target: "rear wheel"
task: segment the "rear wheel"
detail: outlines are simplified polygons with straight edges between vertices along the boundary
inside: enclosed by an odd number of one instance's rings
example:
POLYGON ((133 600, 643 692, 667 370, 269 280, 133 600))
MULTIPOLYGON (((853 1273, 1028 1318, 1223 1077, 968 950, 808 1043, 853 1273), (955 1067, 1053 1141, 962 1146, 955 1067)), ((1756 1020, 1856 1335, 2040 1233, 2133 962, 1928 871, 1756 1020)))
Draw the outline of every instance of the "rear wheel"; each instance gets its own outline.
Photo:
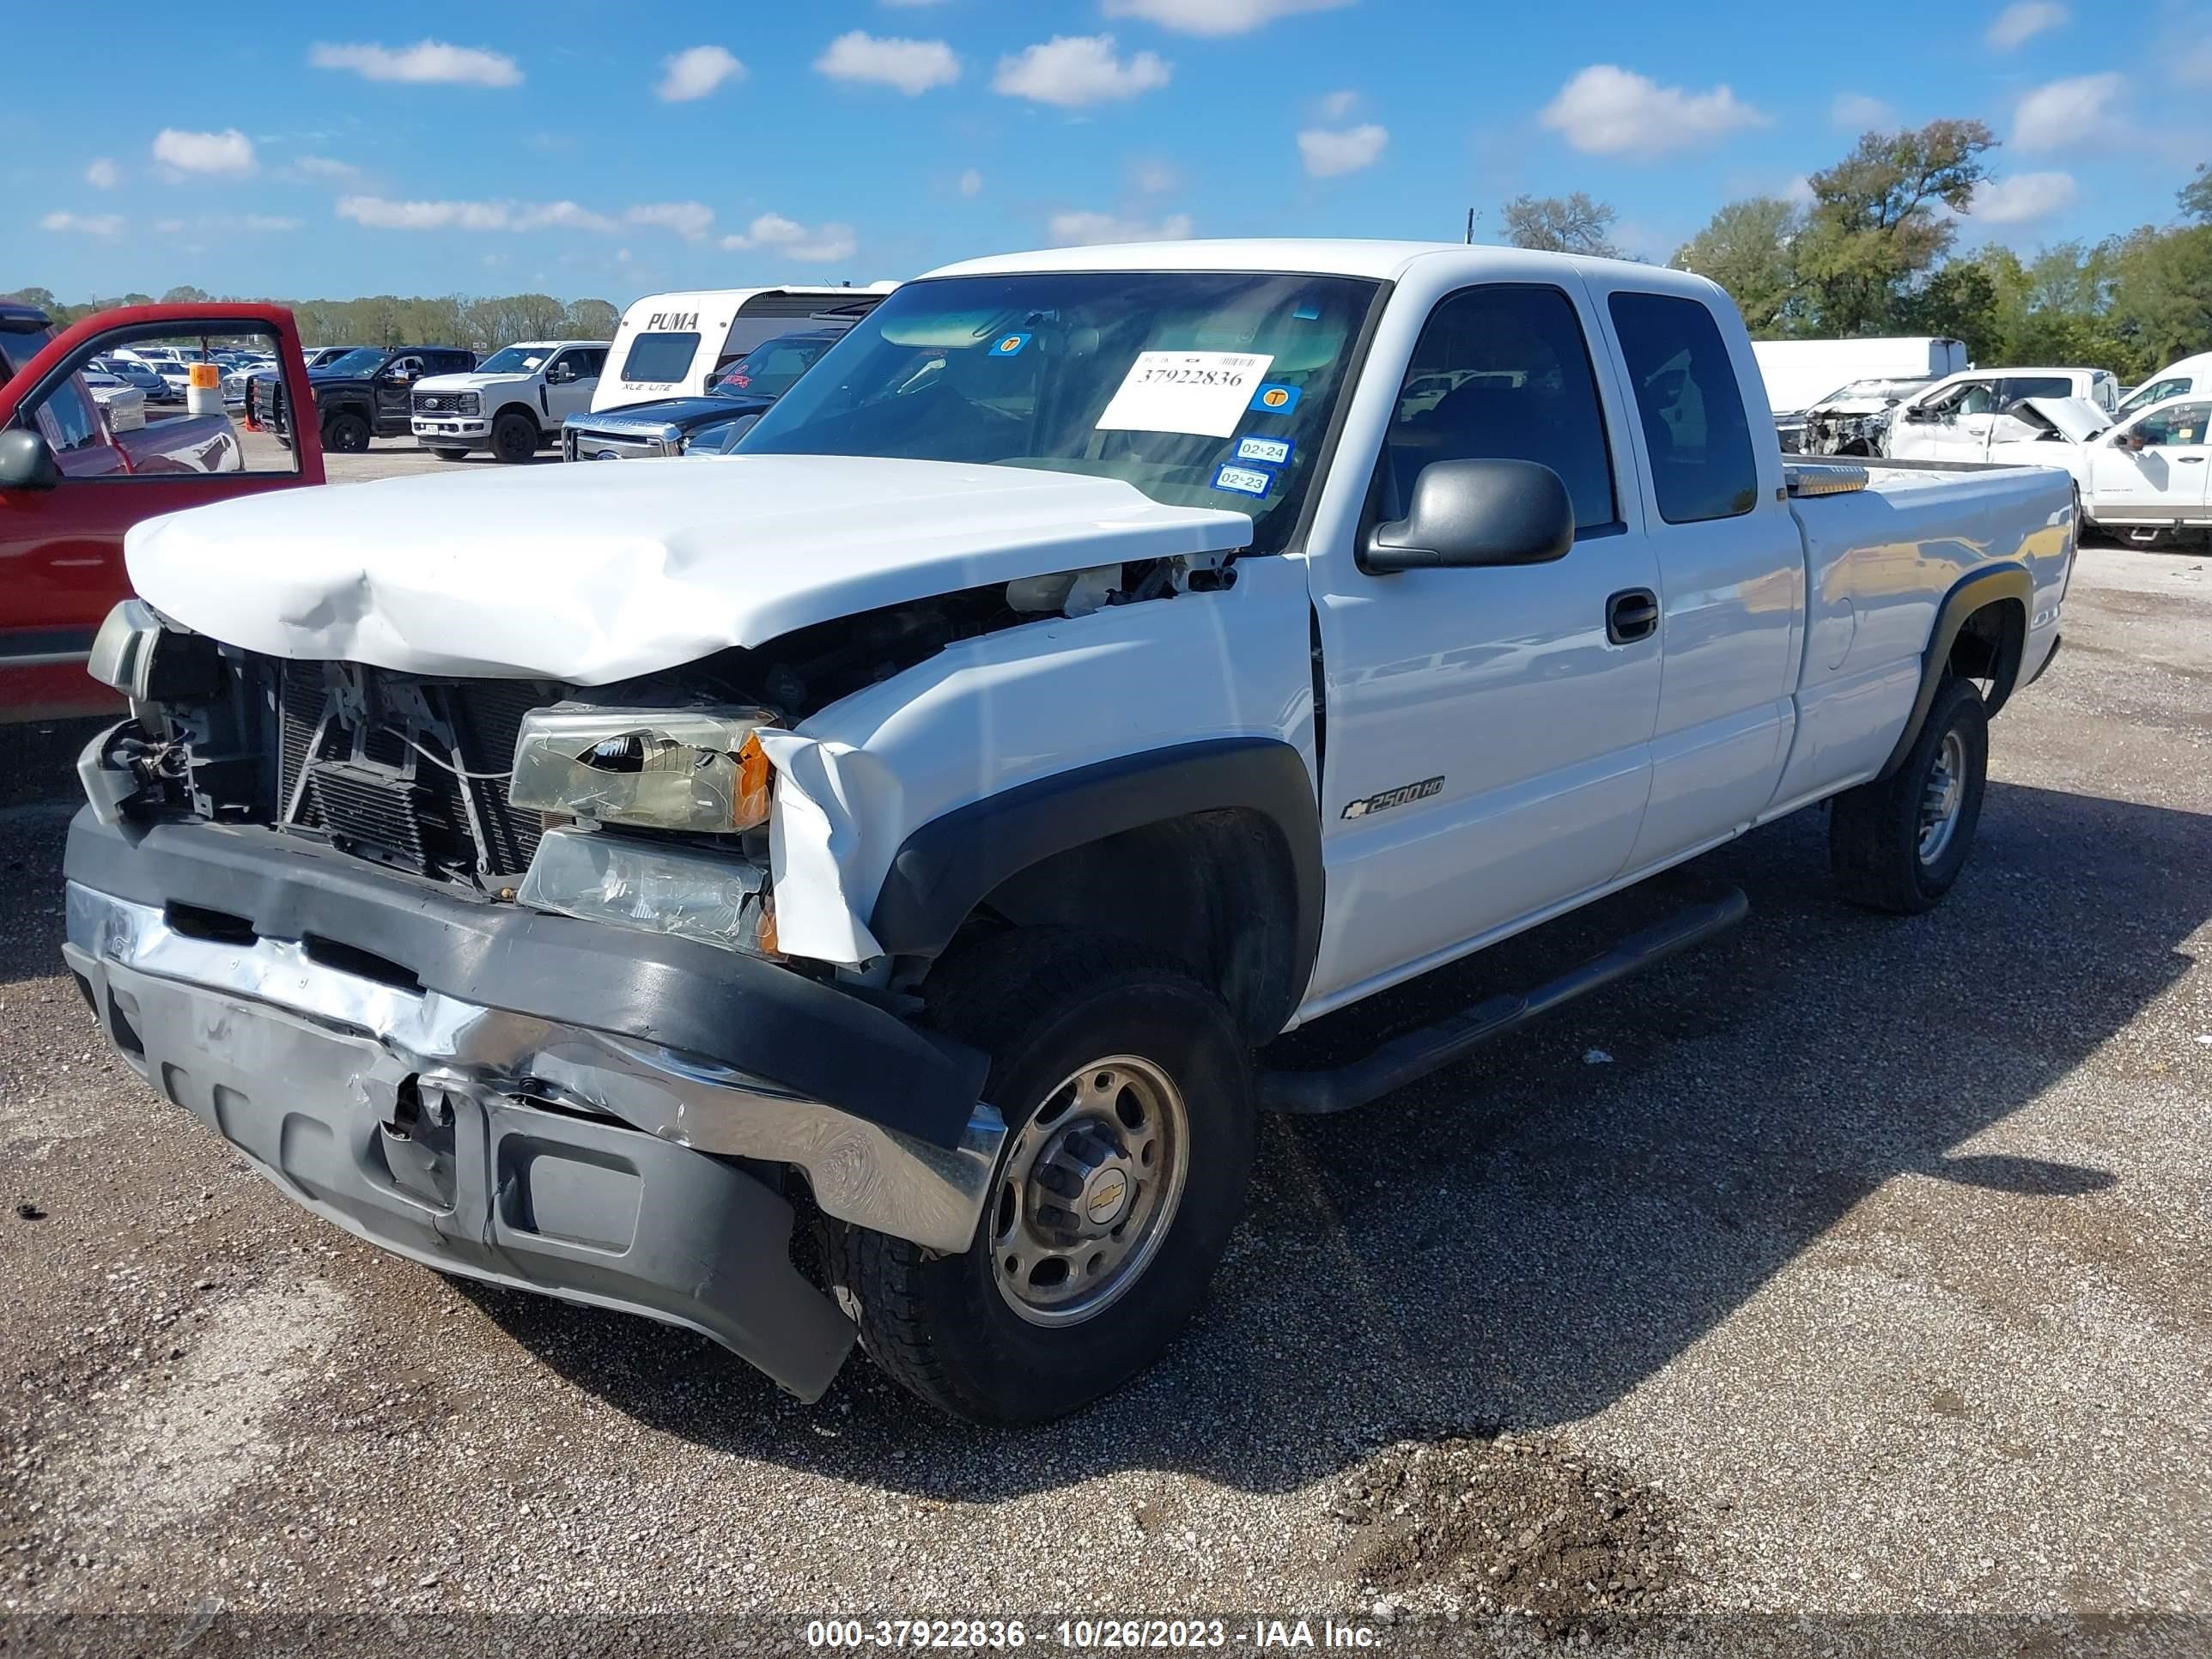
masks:
POLYGON ((521 464, 532 459, 541 441, 538 424, 526 415, 512 410, 499 416, 491 428, 490 447, 495 459, 503 464, 521 464))
POLYGON ((1836 798, 1830 823, 1831 866, 1843 896, 1854 903, 1897 914, 1917 914, 1932 908, 1949 890, 1963 868, 1978 823, 1986 781, 1987 719, 1979 691, 1971 681, 1948 676, 1939 688, 1915 743, 1894 775, 1860 786, 1836 798))
POLYGON ((368 422, 356 414, 336 413, 324 422, 322 429, 323 447, 327 451, 345 453, 365 453, 369 447, 371 434, 368 422))
POLYGON ((862 1229, 838 1228, 836 1276, 872 1359, 898 1382, 950 1413, 981 1421, 1031 1423, 1068 1413, 1117 1387, 1158 1358, 1196 1312, 1242 1206, 1252 1156, 1253 1109, 1247 1060, 1229 1009, 1175 960, 1127 941, 1057 927, 1006 934, 939 969, 943 988, 932 997, 932 1023, 993 1055, 984 1097, 1006 1116, 1010 1133, 977 1235, 965 1253, 949 1256, 862 1229))

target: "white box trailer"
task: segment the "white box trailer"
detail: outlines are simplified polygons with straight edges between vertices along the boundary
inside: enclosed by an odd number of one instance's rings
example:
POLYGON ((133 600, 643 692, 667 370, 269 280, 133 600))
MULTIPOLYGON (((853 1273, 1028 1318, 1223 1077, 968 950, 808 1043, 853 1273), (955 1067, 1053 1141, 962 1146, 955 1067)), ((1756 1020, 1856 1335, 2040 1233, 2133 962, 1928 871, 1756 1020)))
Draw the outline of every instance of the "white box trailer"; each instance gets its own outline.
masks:
POLYGON ((702 395, 720 368, 773 337, 798 329, 852 325, 867 314, 896 284, 886 281, 866 288, 787 285, 778 287, 672 292, 642 297, 629 307, 618 325, 611 351, 592 400, 592 412, 684 395, 702 395))
POLYGON ((1936 380, 1970 368, 1965 343, 1944 337, 1893 337, 1843 340, 1754 341, 1753 349, 1766 387, 1770 406, 1778 416, 1800 412, 1843 386, 1861 380, 1936 380))

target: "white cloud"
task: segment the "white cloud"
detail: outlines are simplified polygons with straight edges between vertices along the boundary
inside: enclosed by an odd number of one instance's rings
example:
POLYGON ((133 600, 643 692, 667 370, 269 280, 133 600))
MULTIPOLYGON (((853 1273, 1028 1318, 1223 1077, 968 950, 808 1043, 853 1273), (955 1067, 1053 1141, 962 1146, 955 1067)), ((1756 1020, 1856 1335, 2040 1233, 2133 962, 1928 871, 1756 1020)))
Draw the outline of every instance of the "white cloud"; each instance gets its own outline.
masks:
POLYGON ((371 228, 410 230, 528 231, 555 227, 608 233, 619 228, 616 221, 566 199, 538 205, 499 201, 428 200, 401 201, 367 195, 348 195, 336 203, 337 215, 371 228))
POLYGON ((40 228, 47 231, 73 233, 101 237, 112 237, 123 231, 125 222, 121 216, 113 214, 81 215, 68 211, 54 211, 46 215, 39 221, 40 228))
POLYGON ((874 37, 857 29, 836 39, 812 65, 817 72, 835 80, 890 86, 910 96, 957 82, 961 72, 959 60, 945 41, 874 37))
POLYGON ((221 132, 196 132, 165 128, 157 136, 150 147, 154 159, 179 173, 240 173, 251 171, 255 164, 255 149, 249 137, 234 127, 221 132))
POLYGON ((331 158, 311 155, 297 157, 292 165, 295 171, 307 177, 336 181, 347 181, 361 177, 361 169, 354 165, 331 158))
POLYGON ((1136 162, 1132 167, 1130 176, 1133 187, 1140 195, 1151 196, 1164 194, 1179 188, 1182 181, 1179 170, 1165 161, 1146 160, 1136 162))
POLYGON ((1286 16, 1337 9, 1352 3, 1354 0, 1106 0, 1104 13, 1108 17, 1133 16, 1190 34, 1218 36, 1246 33, 1286 16))
POLYGON ((1987 30, 1984 38, 1990 46, 2002 52, 2015 49, 2038 34, 2063 26, 2072 20, 2068 7, 2053 0, 2018 0, 2001 12, 1987 30))
POLYGON ((1311 129, 1298 132, 1297 141, 1307 174, 1315 178, 1335 177, 1367 168, 1380 159, 1389 143, 1389 131, 1382 125, 1369 123, 1345 131, 1311 129))
POLYGON ((1855 133, 1875 130, 1889 130, 1894 126, 1898 118, 1893 107, 1881 100, 1863 93, 1847 92, 1838 94, 1832 101, 1830 112, 1832 125, 1855 133))
POLYGON ((755 218, 744 234, 724 236, 720 246, 728 250, 767 249, 802 263, 833 263, 851 258, 857 250, 857 236, 851 225, 832 222, 810 228, 771 212, 755 218))
POLYGON ((749 73, 744 64, 724 47, 711 44, 691 47, 664 59, 665 75, 656 88, 656 95, 663 101, 690 101, 706 97, 727 81, 744 78, 749 73))
POLYGON ((714 210, 702 203, 689 201, 641 204, 629 208, 623 217, 631 224, 658 226, 671 230, 687 240, 698 240, 705 235, 715 217, 714 210))
POLYGON ((470 84, 499 88, 520 84, 524 76, 513 57, 487 49, 456 46, 428 38, 410 46, 390 47, 376 43, 339 44, 319 42, 312 45, 308 60, 313 67, 353 71, 371 81, 420 83, 470 84))
POLYGON ((1193 223, 1188 215, 1173 215, 1154 222, 1092 210, 1067 210, 1051 215, 1047 231, 1053 246, 1091 246, 1102 244, 1188 240, 1192 234, 1193 223))
POLYGON ((1779 193, 1782 199, 1800 209, 1809 210, 1816 203, 1818 198, 1808 177, 1801 173, 1790 179, 1779 193))
POLYGON ((1361 95, 1354 89, 1340 89, 1328 94, 1318 102, 1319 112, 1325 119, 1334 121, 1345 119, 1358 106, 1361 95))
POLYGON ((975 198, 981 193, 984 184, 983 177, 978 169, 970 167, 962 173, 957 182, 957 187, 961 195, 969 198, 975 198))
POLYGON ((1739 100, 1725 84, 1700 94, 1660 85, 1647 77, 1608 64, 1588 66, 1572 77, 1540 115, 1541 125, 1560 133, 1572 148, 1589 154, 1633 154, 1647 157, 1712 142, 1741 128, 1769 125, 1770 117, 1739 100))
POLYGON ((1067 108, 1133 97, 1168 84, 1173 67, 1152 52, 1139 52, 1125 63, 1115 56, 1114 37, 1103 34, 1095 36, 1056 36, 1045 44, 1033 45, 1018 55, 1000 58, 993 88, 1002 94, 1067 108))
POLYGON ((113 189, 121 182, 121 171, 112 160, 103 157, 96 159, 88 166, 84 175, 88 182, 96 188, 103 190, 113 189))
POLYGON ((2045 153, 2082 149, 2122 141, 2127 131, 2121 107, 2126 89, 2125 77, 2118 71, 2111 71, 2057 81, 2033 89, 2022 98, 2015 111, 2012 143, 2023 153, 2045 153))
POLYGON ((2041 219, 2070 206, 2079 196, 2074 177, 2061 170, 2016 174, 2004 179, 1986 179, 1976 187, 1966 212, 1978 222, 1991 225, 2021 224, 2041 219))

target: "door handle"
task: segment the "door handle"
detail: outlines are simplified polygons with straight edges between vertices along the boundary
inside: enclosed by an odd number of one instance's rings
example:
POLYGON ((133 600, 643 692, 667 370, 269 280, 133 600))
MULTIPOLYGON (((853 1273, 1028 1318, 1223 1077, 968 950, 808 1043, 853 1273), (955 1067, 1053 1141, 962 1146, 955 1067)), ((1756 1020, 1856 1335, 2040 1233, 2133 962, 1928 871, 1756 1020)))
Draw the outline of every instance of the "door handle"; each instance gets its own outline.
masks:
POLYGON ((2203 463, 2205 457, 2197 455, 2188 455, 2172 458, 2179 464, 2189 465, 2203 463))
POLYGON ((1656 633, 1660 619, 1660 610, 1656 595, 1650 590, 1638 588, 1617 592, 1607 599, 1606 611, 1607 635, 1609 643, 1624 644, 1648 638, 1656 633))

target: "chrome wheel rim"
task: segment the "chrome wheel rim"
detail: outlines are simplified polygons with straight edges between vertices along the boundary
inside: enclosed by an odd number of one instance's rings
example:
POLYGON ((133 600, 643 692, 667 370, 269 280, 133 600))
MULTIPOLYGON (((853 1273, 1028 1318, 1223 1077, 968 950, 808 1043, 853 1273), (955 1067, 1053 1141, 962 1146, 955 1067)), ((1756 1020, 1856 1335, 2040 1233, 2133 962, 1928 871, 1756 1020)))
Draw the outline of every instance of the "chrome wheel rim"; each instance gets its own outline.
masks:
POLYGON ((1183 1189, 1190 1146, 1187 1109, 1179 1089, 1159 1066, 1138 1056, 1115 1055, 1094 1061, 1062 1079, 1012 1138, 999 1177, 989 1219, 993 1281, 1008 1306, 1026 1322, 1044 1326, 1069 1326, 1092 1318, 1125 1294, 1149 1266, 1170 1228, 1183 1189))
POLYGON ((1919 817, 1918 854, 1923 866, 1939 860, 1953 838, 1964 793, 1966 763, 1964 743, 1958 732, 1946 732, 1923 791, 1919 817))

